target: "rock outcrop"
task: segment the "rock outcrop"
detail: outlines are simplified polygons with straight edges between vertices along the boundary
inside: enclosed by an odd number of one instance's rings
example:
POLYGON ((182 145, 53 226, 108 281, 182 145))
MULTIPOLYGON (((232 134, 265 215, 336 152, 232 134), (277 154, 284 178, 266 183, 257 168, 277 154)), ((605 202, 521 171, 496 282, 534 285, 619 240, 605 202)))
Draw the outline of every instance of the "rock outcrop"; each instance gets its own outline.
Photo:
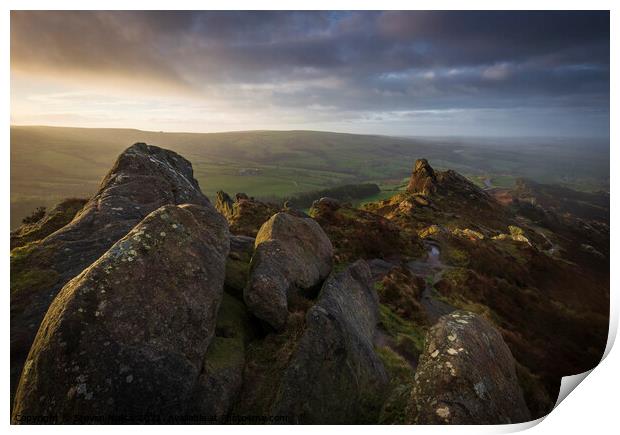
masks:
POLYGON ((317 213, 321 213, 325 214, 329 212, 333 212, 341 208, 343 204, 338 200, 333 198, 327 197, 323 197, 318 200, 313 202, 311 208, 317 211, 317 213))
POLYGON ((413 193, 420 193, 424 195, 429 195, 433 193, 437 190, 437 178, 435 172, 426 159, 419 159, 415 162, 411 178, 407 187, 407 191, 413 193))
POLYGON ((234 199, 219 191, 215 208, 200 191, 189 163, 175 153, 138 143, 122 154, 91 200, 65 202, 49 212, 39 209, 11 237, 11 401, 26 358, 11 421, 33 423, 22 416, 37 416, 40 422, 75 423, 357 423, 476 424, 515 423, 543 416, 552 409, 561 377, 591 369, 600 359, 608 332, 609 284, 609 228, 604 198, 518 182, 513 204, 502 204, 457 172, 434 170, 425 159, 416 162, 408 190, 359 208, 328 197, 314 202, 308 215, 285 204, 281 208, 238 193, 234 199), (582 209, 580 201, 595 201, 582 209))
POLYGON ((479 316, 465 311, 458 311, 441 317, 437 324, 430 329, 426 338, 425 351, 420 359, 415 376, 407 413, 407 422, 415 424, 501 424, 524 422, 531 418, 517 379, 515 362, 510 351, 499 332, 479 316))
POLYGON ((229 247, 229 233, 226 221, 214 208, 187 204, 179 206, 164 206, 150 214, 89 267, 63 287, 46 314, 26 362, 16 395, 13 415, 54 416, 57 422, 72 422, 75 416, 111 418, 107 423, 113 423, 114 416, 126 416, 126 422, 141 422, 144 415, 155 415, 163 418, 185 413, 195 389, 207 349, 214 335, 217 313, 222 298, 226 259, 229 247))
POLYGON ((323 285, 318 302, 306 314, 306 329, 283 377, 278 399, 273 408, 275 415, 286 415, 300 423, 360 423, 376 421, 383 398, 383 390, 387 384, 387 377, 382 362, 375 353, 372 340, 376 330, 379 309, 378 298, 371 284, 372 277, 368 265, 362 260, 355 263, 344 271, 331 277, 323 285))
MULTIPOLYGON (((342 272, 331 276, 323 285, 318 301, 306 314, 305 321, 293 328, 303 328, 300 332, 290 331, 285 335, 287 341, 278 345, 279 349, 291 349, 291 354, 286 359, 285 367, 280 372, 270 372, 270 378, 262 378, 271 386, 267 388, 259 386, 248 391, 249 396, 262 389, 273 400, 261 410, 269 415, 287 417, 289 423, 351 424, 376 422, 388 381, 384 366, 374 350, 372 342, 378 319, 378 298, 372 286, 370 269, 362 259, 342 272)), ((265 398, 258 398, 259 404, 264 404, 265 398)), ((253 385, 250 377, 249 387, 253 385)))
MULTIPOLYGON (((492 239, 497 240, 512 240, 512 241, 524 243, 531 246, 532 245, 529 239, 525 235, 524 231, 519 227, 512 225, 508 225, 509 234, 501 233, 497 235, 492 237, 492 239)), ((547 244, 548 242, 546 239, 545 241, 547 244)))
POLYGON ((218 210, 225 216, 229 223, 231 234, 256 237, 259 229, 272 215, 280 211, 280 207, 275 204, 260 201, 249 197, 243 193, 237 193, 234 201, 226 192, 220 191, 217 194, 215 205, 218 210))
POLYGON ((452 170, 440 171, 433 169, 426 159, 419 159, 415 163, 409 183, 406 191, 395 195, 389 199, 374 203, 366 204, 362 208, 387 218, 402 229, 414 227, 418 231, 433 225, 451 228, 455 226, 467 228, 487 236, 490 229, 495 231, 504 228, 509 217, 507 210, 488 193, 463 176, 452 170))
POLYGON ((11 392, 15 389, 26 357, 45 313, 60 289, 70 280, 91 264, 146 216, 163 205, 190 203, 213 209, 207 198, 201 193, 198 183, 194 178, 191 163, 174 152, 138 142, 122 153, 103 180, 98 191, 84 206, 70 223, 41 240, 13 250, 11 254, 11 392))
MULTIPOLYGON (((415 163, 409 183, 406 191, 411 194, 419 194, 425 196, 432 196, 437 193, 443 196, 449 195, 458 197, 462 200, 469 201, 473 200, 480 201, 487 203, 491 201, 491 197, 486 192, 458 173, 452 170, 440 171, 435 171, 430 165, 426 159, 418 159, 415 163)), ((427 206, 429 203, 414 196, 413 198, 417 206, 427 206)))
POLYGON ((22 246, 34 241, 40 240, 44 238, 68 224, 82 208, 88 200, 83 199, 72 198, 63 201, 56 205, 52 210, 45 212, 44 216, 36 222, 30 223, 25 223, 15 230, 11 232, 11 240, 10 245, 11 249, 22 246))
POLYGON ((329 275, 332 265, 333 247, 327 235, 313 219, 296 217, 283 212, 273 215, 260 229, 255 240, 255 251, 251 262, 249 282, 244 291, 244 299, 250 311, 257 317, 277 329, 283 329, 288 316, 288 299, 296 295, 311 292, 329 275))

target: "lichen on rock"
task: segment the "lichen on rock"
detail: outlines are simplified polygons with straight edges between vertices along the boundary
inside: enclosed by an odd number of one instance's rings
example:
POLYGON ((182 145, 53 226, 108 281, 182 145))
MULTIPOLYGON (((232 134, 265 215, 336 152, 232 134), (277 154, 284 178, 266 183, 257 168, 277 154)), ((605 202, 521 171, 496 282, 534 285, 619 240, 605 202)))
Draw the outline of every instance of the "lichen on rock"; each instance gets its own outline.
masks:
POLYGON ((226 221, 214 208, 187 204, 180 206, 165 206, 153 212, 95 262, 63 288, 48 310, 31 350, 16 395, 13 415, 55 416, 59 422, 71 420, 73 415, 96 416, 126 415, 130 421, 141 422, 140 417, 148 414, 179 415, 185 412, 202 366, 206 351, 215 333, 216 316, 222 297, 225 263, 229 247, 229 234, 226 221))
POLYGON ((190 203, 213 209, 208 199, 201 193, 198 183, 194 178, 191 163, 174 152, 142 143, 136 143, 122 153, 102 181, 98 191, 65 226, 48 235, 44 239, 31 242, 26 249, 19 248, 11 267, 12 276, 18 276, 30 270, 45 270, 48 277, 56 275, 56 279, 37 280, 37 285, 24 286, 24 280, 20 279, 11 282, 11 392, 16 388, 23 365, 38 328, 47 310, 61 288, 71 279, 75 277, 96 260, 118 240, 124 236, 149 213, 164 205, 190 203))
POLYGON ((288 300, 296 294, 306 294, 316 289, 329 274, 332 268, 333 247, 327 235, 313 219, 296 217, 286 213, 280 212, 271 217, 261 228, 256 237, 254 254, 252 258, 249 281, 244 291, 244 300, 252 313, 276 329, 283 329, 288 316, 288 300))
POLYGON ((530 413, 525 403, 522 391, 517 378, 515 362, 510 351, 499 332, 489 323, 475 314, 464 311, 457 311, 442 317, 429 331, 426 338, 425 350, 421 358, 415 375, 407 412, 407 423, 419 424, 502 424, 523 422, 530 419, 530 413))

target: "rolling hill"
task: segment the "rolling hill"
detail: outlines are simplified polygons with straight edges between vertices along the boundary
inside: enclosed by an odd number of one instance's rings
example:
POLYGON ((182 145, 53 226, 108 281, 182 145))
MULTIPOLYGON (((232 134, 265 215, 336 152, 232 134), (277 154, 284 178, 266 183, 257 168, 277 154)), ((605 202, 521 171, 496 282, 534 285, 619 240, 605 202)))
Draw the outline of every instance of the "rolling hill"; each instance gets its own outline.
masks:
POLYGON ((67 197, 86 197, 93 194, 106 171, 120 152, 135 142, 144 142, 172 149, 189 158, 193 163, 196 178, 207 195, 212 198, 216 191, 243 192, 256 197, 274 199, 345 184, 373 181, 394 190, 410 172, 410 162, 419 157, 425 157, 438 167, 452 167, 479 183, 511 184, 516 176, 525 176, 540 182, 563 184, 585 190, 607 189, 609 181, 609 144, 573 143, 567 141, 463 139, 447 138, 406 138, 311 131, 251 131, 220 133, 172 133, 144 131, 129 129, 95 129, 60 127, 11 126, 11 227, 18 225, 22 218, 41 205, 50 207, 67 197))

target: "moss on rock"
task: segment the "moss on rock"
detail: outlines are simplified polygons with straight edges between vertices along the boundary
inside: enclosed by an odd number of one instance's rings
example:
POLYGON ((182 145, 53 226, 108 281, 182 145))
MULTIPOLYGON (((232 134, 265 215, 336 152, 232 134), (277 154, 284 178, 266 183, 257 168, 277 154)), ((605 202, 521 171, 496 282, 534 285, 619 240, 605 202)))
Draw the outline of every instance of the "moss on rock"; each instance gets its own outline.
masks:
POLYGON ((246 356, 246 362, 244 372, 244 384, 237 405, 234 410, 239 415, 269 415, 270 407, 277 396, 282 375, 288 364, 305 330, 305 313, 290 313, 286 326, 282 332, 269 334, 262 339, 251 342, 248 346, 246 356))
POLYGON ((378 422, 380 424, 406 424, 406 416, 409 397, 411 396, 412 383, 405 383, 394 386, 383 405, 378 422))
POLYGON ((424 339, 426 332, 426 327, 404 319, 392 311, 388 305, 380 304, 380 327, 385 331, 388 336, 394 340, 395 347, 402 353, 409 355, 417 360, 424 347, 424 339))
POLYGON ((203 415, 207 415, 221 418, 229 414, 234 403, 237 399, 242 385, 247 343, 254 337, 254 329, 244 304, 225 292, 218 313, 215 335, 205 355, 203 367, 190 411, 203 415))
POLYGON ((248 315, 247 311, 243 303, 225 292, 218 313, 216 325, 216 334, 213 341, 209 347, 205 359, 205 370, 211 371, 236 365, 243 364, 246 344, 253 337, 253 330, 248 315))
POLYGON ((383 362, 389 377, 392 382, 398 384, 410 381, 413 379, 414 372, 413 368, 408 361, 388 346, 381 346, 374 349, 383 362))

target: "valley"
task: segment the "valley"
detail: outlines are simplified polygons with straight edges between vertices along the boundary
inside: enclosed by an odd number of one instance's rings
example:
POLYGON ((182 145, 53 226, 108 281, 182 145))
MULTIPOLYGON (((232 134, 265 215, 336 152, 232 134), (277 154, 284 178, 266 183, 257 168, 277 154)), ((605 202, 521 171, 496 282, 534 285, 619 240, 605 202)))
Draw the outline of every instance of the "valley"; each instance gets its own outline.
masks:
POLYGON ((265 200, 282 201, 295 194, 355 183, 377 183, 382 191, 363 200, 353 200, 356 204, 388 198, 396 191, 403 189, 410 169, 410 162, 424 154, 437 168, 454 168, 482 187, 511 187, 517 177, 525 177, 544 183, 558 184, 584 191, 609 190, 609 148, 593 140, 517 139, 409 138, 306 131, 256 131, 221 133, 169 133, 122 129, 111 129, 21 126, 11 126, 11 228, 18 226, 23 218, 40 206, 51 207, 67 197, 87 198, 96 191, 100 180, 117 155, 129 144, 140 141, 167 147, 188 157, 193 162, 195 175, 206 195, 212 199, 217 191, 240 192, 265 200))

